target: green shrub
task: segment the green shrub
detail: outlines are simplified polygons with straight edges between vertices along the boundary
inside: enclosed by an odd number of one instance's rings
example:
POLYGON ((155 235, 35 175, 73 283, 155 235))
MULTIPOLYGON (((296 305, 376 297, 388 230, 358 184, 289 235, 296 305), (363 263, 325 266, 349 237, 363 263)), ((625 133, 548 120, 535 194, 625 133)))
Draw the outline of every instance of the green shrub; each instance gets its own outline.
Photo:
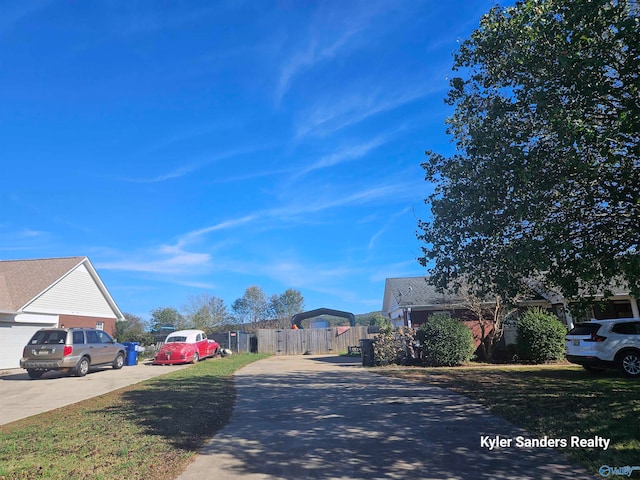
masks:
POLYGON ((531 363, 538 364, 551 361, 556 361, 564 358, 565 350, 565 336, 567 332, 566 327, 561 323, 557 317, 540 308, 527 310, 519 320, 517 326, 517 343, 520 360, 531 363))
POLYGON ((465 324, 444 314, 434 314, 428 318, 427 322, 420 326, 417 331, 418 340, 423 348, 423 359, 425 364, 432 366, 455 366, 460 365, 470 360, 475 349, 471 331, 465 324))

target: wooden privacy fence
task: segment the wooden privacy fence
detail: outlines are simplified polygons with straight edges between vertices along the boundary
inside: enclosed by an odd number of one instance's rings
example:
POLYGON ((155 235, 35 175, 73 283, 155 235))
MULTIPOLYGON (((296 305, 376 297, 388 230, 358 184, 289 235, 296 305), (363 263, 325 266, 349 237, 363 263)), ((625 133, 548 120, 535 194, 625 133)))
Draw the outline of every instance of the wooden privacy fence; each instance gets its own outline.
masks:
POLYGON ((367 326, 354 326, 352 327, 342 327, 307 329, 282 329, 276 330, 258 329, 257 336, 258 353, 265 353, 279 355, 301 355, 307 353, 312 354, 347 353, 350 346, 359 346, 361 339, 373 338, 373 335, 369 334, 367 326))

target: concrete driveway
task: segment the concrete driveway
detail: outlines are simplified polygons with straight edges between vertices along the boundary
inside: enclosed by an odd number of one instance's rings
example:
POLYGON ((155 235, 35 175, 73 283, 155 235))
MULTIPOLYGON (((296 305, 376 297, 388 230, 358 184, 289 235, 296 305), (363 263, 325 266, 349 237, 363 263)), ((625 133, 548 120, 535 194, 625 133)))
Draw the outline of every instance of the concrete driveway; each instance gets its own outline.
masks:
POLYGON ((19 369, 3 371, 0 375, 0 390, 2 397, 0 404, 0 425, 8 423, 40 413, 58 408, 110 392, 138 382, 183 368, 188 365, 160 366, 140 363, 135 366, 125 366, 119 370, 114 370, 110 367, 105 367, 91 372, 84 377, 78 377, 57 372, 48 372, 40 379, 31 381, 25 370, 19 369))
POLYGON ((503 448, 491 451, 481 445, 481 436, 513 438, 518 435, 530 436, 467 398, 439 388, 379 376, 361 367, 359 362, 335 356, 279 356, 255 362, 238 371, 235 378, 238 396, 233 418, 210 442, 178 480, 225 479, 487 479, 566 479, 595 478, 582 469, 568 463, 558 449, 503 448))

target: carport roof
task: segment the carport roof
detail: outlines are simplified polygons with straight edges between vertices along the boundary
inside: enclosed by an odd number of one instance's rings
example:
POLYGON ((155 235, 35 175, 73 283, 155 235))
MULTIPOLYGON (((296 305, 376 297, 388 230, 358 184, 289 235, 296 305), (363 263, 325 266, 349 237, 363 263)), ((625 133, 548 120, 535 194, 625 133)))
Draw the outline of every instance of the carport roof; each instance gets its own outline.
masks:
POLYGON ((68 257, 62 258, 0 261, 0 311, 11 312, 17 312, 29 302, 49 288, 83 262, 88 261, 87 257, 68 257))

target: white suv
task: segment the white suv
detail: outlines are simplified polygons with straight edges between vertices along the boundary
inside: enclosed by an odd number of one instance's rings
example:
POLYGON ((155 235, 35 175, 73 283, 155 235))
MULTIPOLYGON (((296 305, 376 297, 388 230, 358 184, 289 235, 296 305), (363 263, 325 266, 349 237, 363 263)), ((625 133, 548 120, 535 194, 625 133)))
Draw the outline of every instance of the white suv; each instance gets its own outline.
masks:
POLYGON ((619 369, 626 375, 630 377, 640 377, 640 318, 627 318, 623 319, 593 320, 577 324, 566 336, 566 357, 569 362, 581 365, 589 372, 598 373, 610 368, 619 369))

